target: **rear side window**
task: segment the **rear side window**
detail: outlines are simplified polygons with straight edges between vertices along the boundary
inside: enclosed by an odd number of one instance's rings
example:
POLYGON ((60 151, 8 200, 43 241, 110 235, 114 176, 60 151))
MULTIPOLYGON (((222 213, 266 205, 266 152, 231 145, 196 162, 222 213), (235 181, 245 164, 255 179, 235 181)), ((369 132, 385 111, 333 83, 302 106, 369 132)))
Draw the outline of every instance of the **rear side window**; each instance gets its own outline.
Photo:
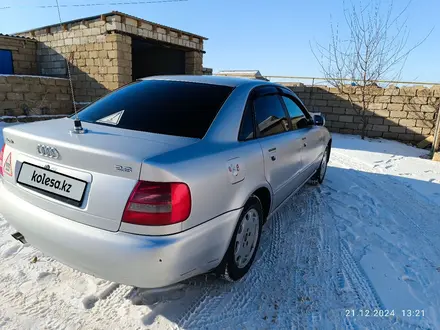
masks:
POLYGON ((197 83, 154 80, 137 81, 108 95, 87 107, 78 114, 81 121, 146 132, 194 138, 203 138, 220 109, 232 91, 232 87, 197 83))
POLYGON ((244 141, 249 140, 254 138, 254 125, 252 108, 251 103, 248 103, 245 110, 243 117, 240 131, 239 138, 240 141, 244 141))
POLYGON ((265 96, 259 97, 254 101, 254 107, 256 120, 256 124, 259 130, 261 137, 264 137, 285 132, 289 130, 289 126, 284 109, 277 95, 269 95, 265 96))

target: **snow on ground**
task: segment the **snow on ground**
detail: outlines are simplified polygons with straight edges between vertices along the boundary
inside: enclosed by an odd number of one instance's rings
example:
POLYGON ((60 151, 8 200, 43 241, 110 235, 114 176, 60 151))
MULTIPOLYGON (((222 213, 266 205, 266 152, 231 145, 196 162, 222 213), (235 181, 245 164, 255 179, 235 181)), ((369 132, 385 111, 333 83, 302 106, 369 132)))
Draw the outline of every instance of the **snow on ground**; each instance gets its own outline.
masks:
POLYGON ((335 135, 333 152, 325 183, 321 187, 306 186, 269 220, 264 229, 260 249, 251 272, 237 284, 225 283, 209 276, 201 276, 166 291, 149 291, 108 282, 77 272, 42 254, 29 246, 22 246, 9 236, 14 230, 0 218, 0 329, 264 329, 314 328, 319 329, 409 329, 440 329, 440 164, 419 158, 427 152, 398 143, 382 140, 361 141, 358 137, 335 135), (405 316, 403 310, 412 310, 411 316, 405 316))

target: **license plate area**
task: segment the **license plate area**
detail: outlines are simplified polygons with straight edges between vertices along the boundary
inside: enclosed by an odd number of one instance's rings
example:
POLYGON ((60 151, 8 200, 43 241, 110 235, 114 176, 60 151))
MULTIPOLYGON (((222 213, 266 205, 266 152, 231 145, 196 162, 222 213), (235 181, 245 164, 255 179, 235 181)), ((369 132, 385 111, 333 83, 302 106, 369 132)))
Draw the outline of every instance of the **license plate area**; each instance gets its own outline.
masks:
POLYGON ((52 198, 77 207, 81 206, 84 198, 87 182, 79 179, 38 166, 25 162, 23 162, 18 175, 17 180, 18 183, 30 189, 52 198))

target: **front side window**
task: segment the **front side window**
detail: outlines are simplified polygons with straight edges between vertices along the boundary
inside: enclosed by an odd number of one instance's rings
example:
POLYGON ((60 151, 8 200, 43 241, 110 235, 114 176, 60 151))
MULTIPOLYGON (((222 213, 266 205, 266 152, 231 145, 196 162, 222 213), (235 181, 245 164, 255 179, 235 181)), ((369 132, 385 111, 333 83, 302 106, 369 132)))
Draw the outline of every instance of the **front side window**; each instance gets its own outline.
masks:
POLYGON ((111 93, 87 107, 78 114, 81 121, 139 131, 161 134, 195 138, 203 138, 222 106, 233 90, 233 87, 188 82, 157 80, 146 80, 135 82, 111 93))
POLYGON ((278 96, 276 95, 268 95, 256 98, 254 102, 254 107, 256 122, 261 137, 264 137, 281 133, 288 131, 289 129, 288 121, 283 107, 278 96))
POLYGON ((298 105, 291 98, 284 96, 282 98, 285 104, 291 119, 292 127, 293 130, 295 130, 307 127, 309 122, 304 113, 298 105))

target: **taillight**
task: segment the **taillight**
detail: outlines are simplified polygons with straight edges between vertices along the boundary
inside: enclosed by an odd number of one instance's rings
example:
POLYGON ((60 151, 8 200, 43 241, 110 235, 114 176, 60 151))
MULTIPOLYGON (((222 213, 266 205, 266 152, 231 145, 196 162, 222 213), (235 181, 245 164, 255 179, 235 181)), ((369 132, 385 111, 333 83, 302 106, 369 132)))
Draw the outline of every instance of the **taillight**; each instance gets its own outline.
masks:
POLYGON ((131 194, 124 211, 122 222, 140 225, 148 225, 152 226, 167 225, 178 223, 184 221, 189 217, 191 209, 191 197, 189 187, 183 183, 167 183, 139 181, 131 194))
POLYGON ((0 175, 3 176, 3 157, 5 146, 4 144, 0 152, 0 175))

